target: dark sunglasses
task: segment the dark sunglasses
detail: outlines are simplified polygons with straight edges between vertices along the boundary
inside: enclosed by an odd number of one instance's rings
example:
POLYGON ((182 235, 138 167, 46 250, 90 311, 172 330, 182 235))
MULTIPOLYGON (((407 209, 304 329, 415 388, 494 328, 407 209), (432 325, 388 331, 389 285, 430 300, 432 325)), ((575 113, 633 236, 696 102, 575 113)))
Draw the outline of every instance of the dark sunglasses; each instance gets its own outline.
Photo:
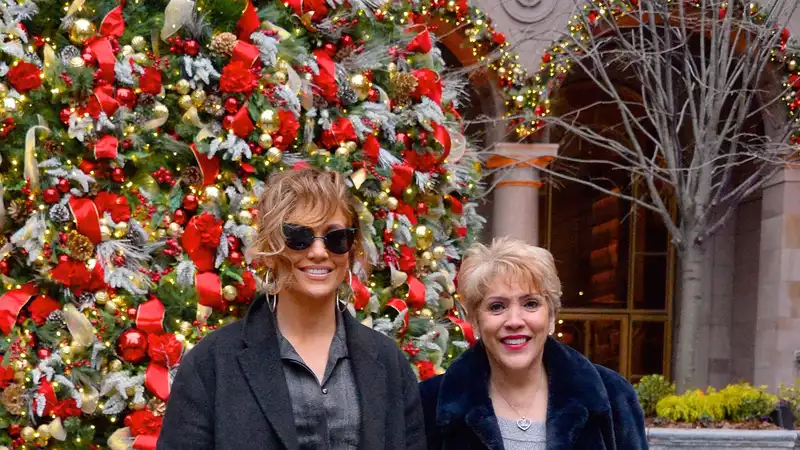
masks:
POLYGON ((327 249, 331 252, 337 254, 345 254, 351 249, 354 243, 356 234, 356 228, 348 228, 338 229, 330 231, 323 236, 315 236, 313 230, 309 227, 292 224, 283 224, 283 233, 285 237, 285 242, 287 247, 293 250, 303 250, 311 246, 315 239, 322 239, 327 249))

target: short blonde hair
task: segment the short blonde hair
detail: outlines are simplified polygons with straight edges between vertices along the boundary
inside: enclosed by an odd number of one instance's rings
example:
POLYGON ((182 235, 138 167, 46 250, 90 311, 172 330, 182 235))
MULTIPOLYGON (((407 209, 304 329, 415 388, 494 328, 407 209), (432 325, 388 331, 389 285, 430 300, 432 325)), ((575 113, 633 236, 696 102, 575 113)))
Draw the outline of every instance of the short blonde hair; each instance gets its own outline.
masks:
POLYGON ((258 205, 257 234, 249 250, 254 258, 263 260, 275 272, 275 292, 279 291, 291 281, 291 261, 283 254, 286 249, 283 223, 292 223, 312 227, 323 225, 329 218, 341 211, 350 221, 348 225, 357 229, 354 246, 350 251, 350 260, 351 266, 362 249, 362 233, 359 225, 358 204, 345 182, 343 176, 337 171, 322 171, 313 167, 281 172, 269 177, 258 205))
POLYGON ((473 244, 465 253, 458 277, 458 285, 460 296, 469 316, 474 317, 477 310, 493 283, 502 280, 519 283, 523 286, 528 286, 546 298, 552 319, 560 311, 562 290, 552 254, 548 250, 528 244, 522 241, 507 237, 495 239, 489 247, 479 243, 473 244))

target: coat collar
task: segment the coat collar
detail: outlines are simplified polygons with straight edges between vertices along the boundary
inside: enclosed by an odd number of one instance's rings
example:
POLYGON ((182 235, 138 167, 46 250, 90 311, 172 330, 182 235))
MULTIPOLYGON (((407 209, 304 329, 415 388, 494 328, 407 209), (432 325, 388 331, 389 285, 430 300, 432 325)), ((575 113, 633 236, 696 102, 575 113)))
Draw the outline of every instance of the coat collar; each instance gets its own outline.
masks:
MULTIPOLYGON (((610 409, 609 399, 602 379, 592 363, 576 351, 548 336, 545 346, 543 360, 548 376, 548 389, 547 434, 548 449, 570 449, 591 415, 607 413, 610 409)), ((489 449, 502 449, 502 439, 488 391, 490 369, 485 347, 480 343, 466 352, 454 362, 443 376, 437 404, 436 421, 441 428, 449 428, 461 422, 466 423, 489 449)))
MULTIPOLYGON (((262 411, 287 450, 295 450, 299 447, 293 420, 286 418, 292 407, 291 400, 283 372, 277 329, 273 314, 267 306, 266 297, 262 295, 254 301, 243 321, 241 338, 246 346, 238 355, 239 365, 262 411)), ((347 313, 343 314, 348 352, 352 364, 361 410, 361 442, 364 448, 378 447, 384 440, 385 417, 386 413, 384 400, 386 393, 386 375, 384 367, 378 358, 379 350, 370 331, 347 313)))

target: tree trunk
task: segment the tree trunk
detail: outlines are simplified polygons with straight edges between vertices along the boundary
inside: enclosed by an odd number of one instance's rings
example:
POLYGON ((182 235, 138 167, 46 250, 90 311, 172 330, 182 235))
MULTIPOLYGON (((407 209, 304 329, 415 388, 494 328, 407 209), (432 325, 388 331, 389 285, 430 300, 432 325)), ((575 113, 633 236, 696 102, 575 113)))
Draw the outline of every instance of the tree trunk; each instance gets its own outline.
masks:
POLYGON ((676 299, 679 313, 678 322, 678 336, 675 350, 676 354, 674 376, 678 392, 682 392, 688 389, 701 387, 697 369, 696 352, 698 345, 699 330, 703 299, 702 294, 703 282, 704 248, 693 239, 688 241, 688 245, 679 255, 680 273, 676 299))

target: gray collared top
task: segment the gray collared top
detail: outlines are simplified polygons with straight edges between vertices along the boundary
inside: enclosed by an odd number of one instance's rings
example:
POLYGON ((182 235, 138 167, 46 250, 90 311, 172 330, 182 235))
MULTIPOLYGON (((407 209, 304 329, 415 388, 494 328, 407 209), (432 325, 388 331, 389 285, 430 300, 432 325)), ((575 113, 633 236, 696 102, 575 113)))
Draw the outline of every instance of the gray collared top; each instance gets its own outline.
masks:
POLYGON ((300 450, 324 449, 333 450, 358 448, 361 414, 356 386, 346 342, 346 332, 342 315, 337 313, 337 321, 336 330, 330 346, 325 372, 321 383, 295 350, 291 343, 278 331, 283 369, 291 400, 294 420, 300 450))

